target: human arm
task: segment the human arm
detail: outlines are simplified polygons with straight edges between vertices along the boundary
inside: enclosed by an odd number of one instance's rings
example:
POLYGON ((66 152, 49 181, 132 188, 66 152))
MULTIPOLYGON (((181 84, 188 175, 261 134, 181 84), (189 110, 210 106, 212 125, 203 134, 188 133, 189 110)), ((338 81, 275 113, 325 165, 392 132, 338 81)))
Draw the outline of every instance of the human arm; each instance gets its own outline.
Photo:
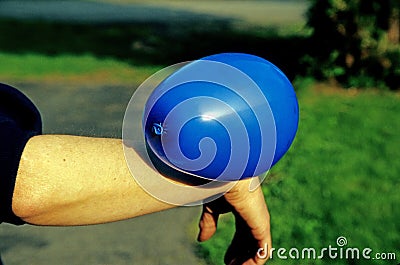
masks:
MULTIPOLYGON (((121 140, 117 139, 100 138, 60 135, 39 135, 30 139, 25 147, 20 161, 13 198, 13 209, 14 213, 28 223, 39 225, 78 225, 102 223, 126 219, 145 214, 163 210, 173 207, 154 198, 145 192, 134 180, 126 164, 121 140)), ((135 174, 143 174, 144 166, 140 158, 136 156, 135 167, 135 174)))
MULTIPOLYGON (((136 182, 132 176, 126 164, 121 140, 115 139, 85 137, 61 135, 39 135, 30 139, 24 149, 20 162, 13 199, 13 209, 14 213, 28 223, 39 225, 78 225, 102 223, 126 219, 175 207, 160 201, 145 192, 136 182)), ((250 193, 249 186, 250 180, 241 180, 221 198, 205 205, 200 224, 201 231, 199 237, 200 242, 206 240, 215 232, 218 215, 233 210, 236 220, 236 234, 226 256, 227 263, 233 260, 240 262, 249 259, 247 264, 262 264, 266 261, 256 257, 256 252, 260 247, 271 246, 269 216, 263 195, 260 188, 250 193)), ((145 174, 143 162, 140 157, 135 157, 135 174, 145 174)))

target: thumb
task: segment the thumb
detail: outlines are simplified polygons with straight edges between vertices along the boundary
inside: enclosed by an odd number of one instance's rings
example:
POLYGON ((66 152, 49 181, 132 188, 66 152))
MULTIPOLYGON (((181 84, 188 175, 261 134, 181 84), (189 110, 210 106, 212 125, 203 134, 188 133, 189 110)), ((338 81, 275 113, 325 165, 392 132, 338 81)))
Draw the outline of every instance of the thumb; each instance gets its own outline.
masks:
POLYGON ((205 241, 211 238, 214 234, 216 230, 217 226, 218 218, 219 214, 214 212, 213 212, 211 208, 207 206, 203 206, 203 209, 199 224, 200 231, 199 232, 197 240, 201 242, 205 241))

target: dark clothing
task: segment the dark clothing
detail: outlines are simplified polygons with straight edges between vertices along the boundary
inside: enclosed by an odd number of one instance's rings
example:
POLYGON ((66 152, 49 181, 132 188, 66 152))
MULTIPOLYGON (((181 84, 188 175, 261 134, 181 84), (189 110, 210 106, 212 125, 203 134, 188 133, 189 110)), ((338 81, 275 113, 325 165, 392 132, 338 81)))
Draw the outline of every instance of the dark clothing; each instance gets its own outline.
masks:
POLYGON ((34 104, 24 95, 13 87, 0 83, 0 222, 6 222, 18 225, 25 223, 12 212, 12 199, 19 162, 24 148, 28 140, 34 136, 42 133, 42 126, 40 114, 34 104))

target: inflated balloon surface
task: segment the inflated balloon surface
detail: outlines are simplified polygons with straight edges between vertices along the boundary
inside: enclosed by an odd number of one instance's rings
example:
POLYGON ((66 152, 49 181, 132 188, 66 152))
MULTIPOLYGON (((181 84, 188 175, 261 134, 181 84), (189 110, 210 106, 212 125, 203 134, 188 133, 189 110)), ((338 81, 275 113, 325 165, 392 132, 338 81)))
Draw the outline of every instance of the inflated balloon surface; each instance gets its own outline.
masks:
POLYGON ((147 149, 156 160, 175 170, 209 180, 234 181, 259 175, 270 169, 288 150, 295 136, 298 125, 299 111, 295 92, 290 82, 278 68, 267 60, 253 55, 238 53, 224 53, 210 56, 191 62, 174 72, 154 88, 145 105, 142 121, 142 127, 147 149))

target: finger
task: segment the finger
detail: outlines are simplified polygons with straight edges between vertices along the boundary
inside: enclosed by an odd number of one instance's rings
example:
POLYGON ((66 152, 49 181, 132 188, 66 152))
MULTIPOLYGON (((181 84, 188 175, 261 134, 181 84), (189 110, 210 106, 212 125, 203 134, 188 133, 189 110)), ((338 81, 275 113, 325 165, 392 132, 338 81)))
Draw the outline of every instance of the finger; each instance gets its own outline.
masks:
POLYGON ((198 241, 202 242, 207 240, 212 237, 216 230, 219 215, 225 213, 229 212, 233 210, 232 206, 226 201, 224 197, 219 198, 219 199, 212 201, 208 203, 203 206, 203 211, 200 220, 199 225, 200 231, 198 237, 198 241))
MULTIPOLYGON (((260 213, 260 218, 258 223, 248 225, 250 226, 251 233, 256 240, 258 245, 256 253, 253 252, 253 257, 243 264, 247 265, 254 264, 260 265, 265 264, 268 259, 270 255, 270 251, 272 247, 272 240, 270 228, 270 217, 267 205, 265 203, 263 209, 260 213)), ((261 192, 263 201, 265 200, 261 192)), ((250 221, 245 221, 248 223, 250 221)))
MULTIPOLYGON (((235 237, 240 239, 234 240, 232 241, 231 250, 232 255, 231 260, 235 259, 237 262, 231 264, 264 264, 268 258, 269 250, 272 246, 270 228, 270 217, 266 203, 261 189, 260 187, 252 192, 241 189, 237 193, 227 194, 226 199, 235 207, 235 216, 237 224, 235 237)), ((229 257, 228 252, 226 257, 229 257)), ((242 189, 245 184, 243 184, 242 189)))
POLYGON ((207 240, 213 236, 216 230, 217 226, 218 218, 219 214, 215 212, 214 213, 210 207, 205 205, 204 207, 203 205, 203 211, 200 219, 199 226, 200 229, 199 234, 197 239, 200 243, 207 240))
POLYGON ((245 265, 261 265, 266 263, 270 256, 272 246, 272 242, 270 228, 270 219, 268 211, 268 208, 266 208, 265 219, 265 223, 262 227, 266 228, 264 229, 260 229, 256 232, 255 233, 253 229, 251 232, 254 237, 254 238, 258 238, 257 243, 257 248, 256 252, 253 252, 253 257, 249 258, 246 262, 242 263, 245 265))
POLYGON ((252 192, 248 191, 240 191, 240 197, 234 194, 229 198, 230 193, 225 196, 229 202, 233 205, 236 212, 245 222, 250 229, 253 235, 256 239, 261 241, 266 239, 270 226, 270 218, 267 206, 265 200, 264 196, 260 187, 252 192), (245 199, 240 199, 243 197, 245 199))
POLYGON ((270 217, 266 202, 262 191, 260 187, 254 191, 247 194, 246 199, 243 203, 236 203, 235 207, 236 214, 240 216, 249 228, 254 238, 261 244, 270 243, 271 239, 270 228, 270 217))

